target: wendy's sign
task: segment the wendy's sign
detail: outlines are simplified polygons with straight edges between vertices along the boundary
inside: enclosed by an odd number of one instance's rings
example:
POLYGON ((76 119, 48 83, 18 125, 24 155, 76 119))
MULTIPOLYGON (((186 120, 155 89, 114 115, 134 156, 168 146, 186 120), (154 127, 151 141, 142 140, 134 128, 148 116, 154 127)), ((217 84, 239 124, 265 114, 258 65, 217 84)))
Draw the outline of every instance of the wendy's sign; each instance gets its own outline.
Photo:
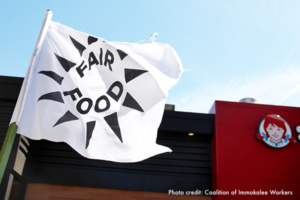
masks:
POLYGON ((260 123, 258 128, 258 132, 255 137, 269 147, 278 149, 281 148, 285 147, 291 142, 295 142, 295 138, 292 136, 292 132, 288 123, 282 118, 279 115, 271 114, 265 117, 260 123))

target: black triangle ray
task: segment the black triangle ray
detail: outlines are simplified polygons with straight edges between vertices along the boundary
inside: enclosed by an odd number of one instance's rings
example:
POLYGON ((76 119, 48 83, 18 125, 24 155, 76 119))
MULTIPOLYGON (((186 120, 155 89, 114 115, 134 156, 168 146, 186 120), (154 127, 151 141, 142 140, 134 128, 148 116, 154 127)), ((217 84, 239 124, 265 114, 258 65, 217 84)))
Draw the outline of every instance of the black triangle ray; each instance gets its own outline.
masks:
POLYGON ((75 66, 76 64, 70 61, 69 61, 66 59, 56 54, 55 53, 56 58, 57 58, 61 65, 67 73, 71 68, 75 66))
POLYGON ((142 108, 134 98, 128 93, 127 93, 124 101, 122 105, 126 107, 127 107, 137 110, 141 112, 145 112, 144 111, 142 108))
POLYGON ((93 131, 95 127, 96 121, 89 121, 91 122, 87 122, 86 125, 87 130, 85 131, 87 131, 86 134, 86 150, 88 147, 90 142, 91 136, 92 138, 93 131))
POLYGON ((51 78, 55 81, 60 85, 61 85, 64 78, 65 77, 62 77, 56 73, 52 71, 40 71, 39 74, 42 74, 47 76, 51 78))
POLYGON ((79 52, 80 54, 81 57, 83 53, 83 52, 86 48, 86 47, 70 36, 69 36, 72 42, 79 52))
POLYGON ((128 54, 124 52, 121 50, 117 49, 117 51, 119 55, 121 60, 123 60, 128 54))
POLYGON ((51 100, 56 101, 62 103, 64 103, 64 100, 63 100, 61 92, 57 91, 58 92, 52 92, 45 94, 41 96, 40 97, 38 100, 38 101, 43 100, 51 100))
POLYGON ((144 73, 148 72, 147 70, 131 69, 125 69, 125 77, 126 83, 127 83, 139 76, 143 74, 144 73))
POLYGON ((53 127, 54 127, 60 124, 71 121, 78 120, 79 118, 77 117, 68 110, 54 125, 53 127))
POLYGON ((104 118, 107 123, 119 139, 122 143, 123 143, 120 127, 119 125, 117 113, 116 112, 112 114, 105 117, 104 118))
POLYGON ((98 39, 98 38, 91 36, 89 36, 88 39, 88 45, 89 45, 99 40, 98 39))

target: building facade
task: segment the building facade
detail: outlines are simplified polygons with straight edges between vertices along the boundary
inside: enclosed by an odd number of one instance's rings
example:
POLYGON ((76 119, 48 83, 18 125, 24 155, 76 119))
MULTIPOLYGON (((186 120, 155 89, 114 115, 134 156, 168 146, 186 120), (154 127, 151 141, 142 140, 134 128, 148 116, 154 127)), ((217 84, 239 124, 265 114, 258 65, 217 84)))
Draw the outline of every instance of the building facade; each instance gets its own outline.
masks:
MULTIPOLYGON (((44 140, 34 141, 17 134, 0 189, 0 199, 73 199, 126 199, 246 199, 299 199, 300 176, 297 170, 300 163, 298 157, 300 150, 300 145, 296 129, 300 124, 300 108, 233 102, 215 101, 210 114, 179 112, 166 109, 158 132, 157 143, 170 147, 174 152, 162 154, 138 163, 117 163, 87 159, 81 156, 65 143, 57 143, 44 140), (281 140, 289 143, 279 148, 273 147, 265 142, 272 139, 271 133, 266 137, 258 137, 259 130, 268 115, 280 115, 286 122, 285 138, 281 140)), ((23 79, 3 76, 0 79, 0 141, 2 146, 23 79)))

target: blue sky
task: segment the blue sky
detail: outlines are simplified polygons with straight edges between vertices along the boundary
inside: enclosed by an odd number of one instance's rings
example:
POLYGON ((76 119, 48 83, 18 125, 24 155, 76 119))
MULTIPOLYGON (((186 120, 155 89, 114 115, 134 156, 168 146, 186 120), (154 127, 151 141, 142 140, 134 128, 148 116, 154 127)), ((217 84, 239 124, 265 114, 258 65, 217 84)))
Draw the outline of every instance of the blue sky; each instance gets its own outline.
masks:
POLYGON ((177 111, 181 111, 207 113, 215 100, 238 101, 245 97, 255 97, 259 103, 299 107, 300 101, 300 1, 255 0, 223 0, 219 1, 189 0, 146 0, 118 1, 114 0, 106 1, 95 0, 83 1, 59 0, 43 1, 12 1, 2 1, 0 11, 1 26, 0 37, 0 56, 1 60, 0 75, 24 77, 47 9, 51 9, 53 13, 53 21, 59 22, 80 31, 103 38, 110 41, 131 42, 137 42, 146 38, 153 32, 158 32, 157 42, 170 44, 177 52, 183 64, 185 70, 178 84, 170 90, 167 103, 174 104, 177 111))

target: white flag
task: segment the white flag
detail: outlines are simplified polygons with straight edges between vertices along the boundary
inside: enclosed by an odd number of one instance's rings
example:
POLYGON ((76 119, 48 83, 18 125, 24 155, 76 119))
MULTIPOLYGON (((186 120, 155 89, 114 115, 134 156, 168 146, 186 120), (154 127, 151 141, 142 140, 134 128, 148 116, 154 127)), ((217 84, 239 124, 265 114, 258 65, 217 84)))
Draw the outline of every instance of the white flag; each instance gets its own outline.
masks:
POLYGON ((137 44, 118 42, 111 42, 80 32, 58 23, 52 22, 50 18, 45 21, 33 56, 28 69, 11 122, 15 122, 18 126, 18 133, 35 140, 44 139, 57 142, 65 142, 82 155, 88 158, 119 162, 137 162, 165 152, 172 152, 169 148, 156 144, 157 131, 163 115, 165 102, 169 89, 178 82, 182 71, 182 66, 179 58, 175 51, 167 44, 155 43, 137 44))

